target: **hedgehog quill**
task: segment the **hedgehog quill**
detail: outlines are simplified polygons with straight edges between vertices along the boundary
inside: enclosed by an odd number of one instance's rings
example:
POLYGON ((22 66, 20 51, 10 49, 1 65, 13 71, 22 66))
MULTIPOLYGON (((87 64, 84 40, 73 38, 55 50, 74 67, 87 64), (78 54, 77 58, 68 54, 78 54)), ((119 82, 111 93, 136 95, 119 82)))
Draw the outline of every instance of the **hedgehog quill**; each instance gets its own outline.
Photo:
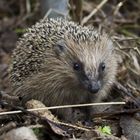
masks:
MULTIPOLYGON (((65 105, 72 104, 88 103, 95 102, 100 102, 106 95, 107 97, 108 92, 115 80, 117 65, 113 42, 111 40, 105 33, 101 33, 93 28, 83 27, 72 22, 62 19, 46 19, 40 21, 30 28, 27 31, 19 41, 18 40, 17 46, 13 53, 12 62, 10 69, 10 76, 15 95, 21 96, 25 102, 26 101, 32 99, 36 99, 41 101, 47 106, 65 105)), ((70 109, 59 109, 54 112, 58 115, 66 120, 68 120, 70 112, 72 113, 73 109, 69 108, 70 109)))

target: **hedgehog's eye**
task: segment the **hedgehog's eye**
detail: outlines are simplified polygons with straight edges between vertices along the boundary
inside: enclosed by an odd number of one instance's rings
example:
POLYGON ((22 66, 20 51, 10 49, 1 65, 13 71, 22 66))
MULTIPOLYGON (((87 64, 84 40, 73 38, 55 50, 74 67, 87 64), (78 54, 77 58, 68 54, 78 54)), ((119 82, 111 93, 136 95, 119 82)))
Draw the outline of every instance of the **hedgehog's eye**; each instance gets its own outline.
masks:
POLYGON ((81 70, 81 64, 77 63, 74 63, 73 65, 73 69, 77 71, 81 70))
POLYGON ((102 72, 104 71, 106 67, 104 62, 102 62, 99 67, 99 71, 103 71, 102 72))

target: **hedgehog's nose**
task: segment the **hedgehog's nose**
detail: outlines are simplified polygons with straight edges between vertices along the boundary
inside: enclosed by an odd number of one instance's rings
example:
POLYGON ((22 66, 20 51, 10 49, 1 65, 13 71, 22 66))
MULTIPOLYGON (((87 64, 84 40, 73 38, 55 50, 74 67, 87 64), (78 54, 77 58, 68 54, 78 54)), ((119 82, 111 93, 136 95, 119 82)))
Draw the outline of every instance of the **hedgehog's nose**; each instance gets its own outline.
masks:
POLYGON ((95 82, 96 81, 92 82, 88 85, 88 90, 92 93, 96 93, 100 90, 101 86, 101 85, 99 81, 95 82))

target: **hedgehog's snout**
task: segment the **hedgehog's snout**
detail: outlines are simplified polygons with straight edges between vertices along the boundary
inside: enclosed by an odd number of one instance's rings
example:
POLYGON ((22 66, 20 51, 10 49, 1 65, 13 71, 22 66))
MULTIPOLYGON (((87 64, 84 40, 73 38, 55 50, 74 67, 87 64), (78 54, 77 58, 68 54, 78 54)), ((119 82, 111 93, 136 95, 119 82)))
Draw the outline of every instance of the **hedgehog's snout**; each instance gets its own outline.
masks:
POLYGON ((96 93, 100 90, 101 86, 100 81, 91 81, 90 83, 89 81, 88 90, 92 93, 96 93))
POLYGON ((96 94, 94 93, 98 93, 98 92, 101 88, 102 87, 101 84, 101 80, 100 82, 99 78, 92 78, 89 76, 84 76, 84 79, 81 80, 82 85, 84 86, 86 90, 87 90, 91 93, 96 94))
POLYGON ((82 82, 84 87, 87 89, 85 90, 87 90, 91 93, 96 94, 94 93, 98 93, 98 92, 101 88, 101 82, 98 80, 92 80, 86 79, 88 80, 85 80, 82 82))

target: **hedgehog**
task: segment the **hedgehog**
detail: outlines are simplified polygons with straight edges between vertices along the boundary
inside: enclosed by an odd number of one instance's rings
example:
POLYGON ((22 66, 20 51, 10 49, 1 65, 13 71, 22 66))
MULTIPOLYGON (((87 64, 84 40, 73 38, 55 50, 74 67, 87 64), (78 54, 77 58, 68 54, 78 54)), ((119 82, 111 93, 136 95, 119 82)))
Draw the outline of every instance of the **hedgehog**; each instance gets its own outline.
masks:
MULTIPOLYGON (((17 43, 17 46, 13 52, 12 60, 10 68, 10 77, 12 85, 14 91, 14 95, 22 97, 24 103, 25 102, 31 99, 41 100, 46 106, 53 106, 66 105, 99 102, 108 95, 110 89, 115 81, 116 74, 117 68, 117 64, 116 55, 113 42, 109 36, 105 32, 101 32, 94 28, 79 25, 71 21, 68 21, 64 19, 59 18, 57 19, 44 19, 40 21, 27 30, 27 32, 21 37, 17 43)), ((72 107, 68 109, 58 109, 54 111, 57 115, 66 120, 73 111, 72 107)), ((86 109, 88 113, 84 114, 90 114, 94 108, 91 109, 87 108, 86 109)))

